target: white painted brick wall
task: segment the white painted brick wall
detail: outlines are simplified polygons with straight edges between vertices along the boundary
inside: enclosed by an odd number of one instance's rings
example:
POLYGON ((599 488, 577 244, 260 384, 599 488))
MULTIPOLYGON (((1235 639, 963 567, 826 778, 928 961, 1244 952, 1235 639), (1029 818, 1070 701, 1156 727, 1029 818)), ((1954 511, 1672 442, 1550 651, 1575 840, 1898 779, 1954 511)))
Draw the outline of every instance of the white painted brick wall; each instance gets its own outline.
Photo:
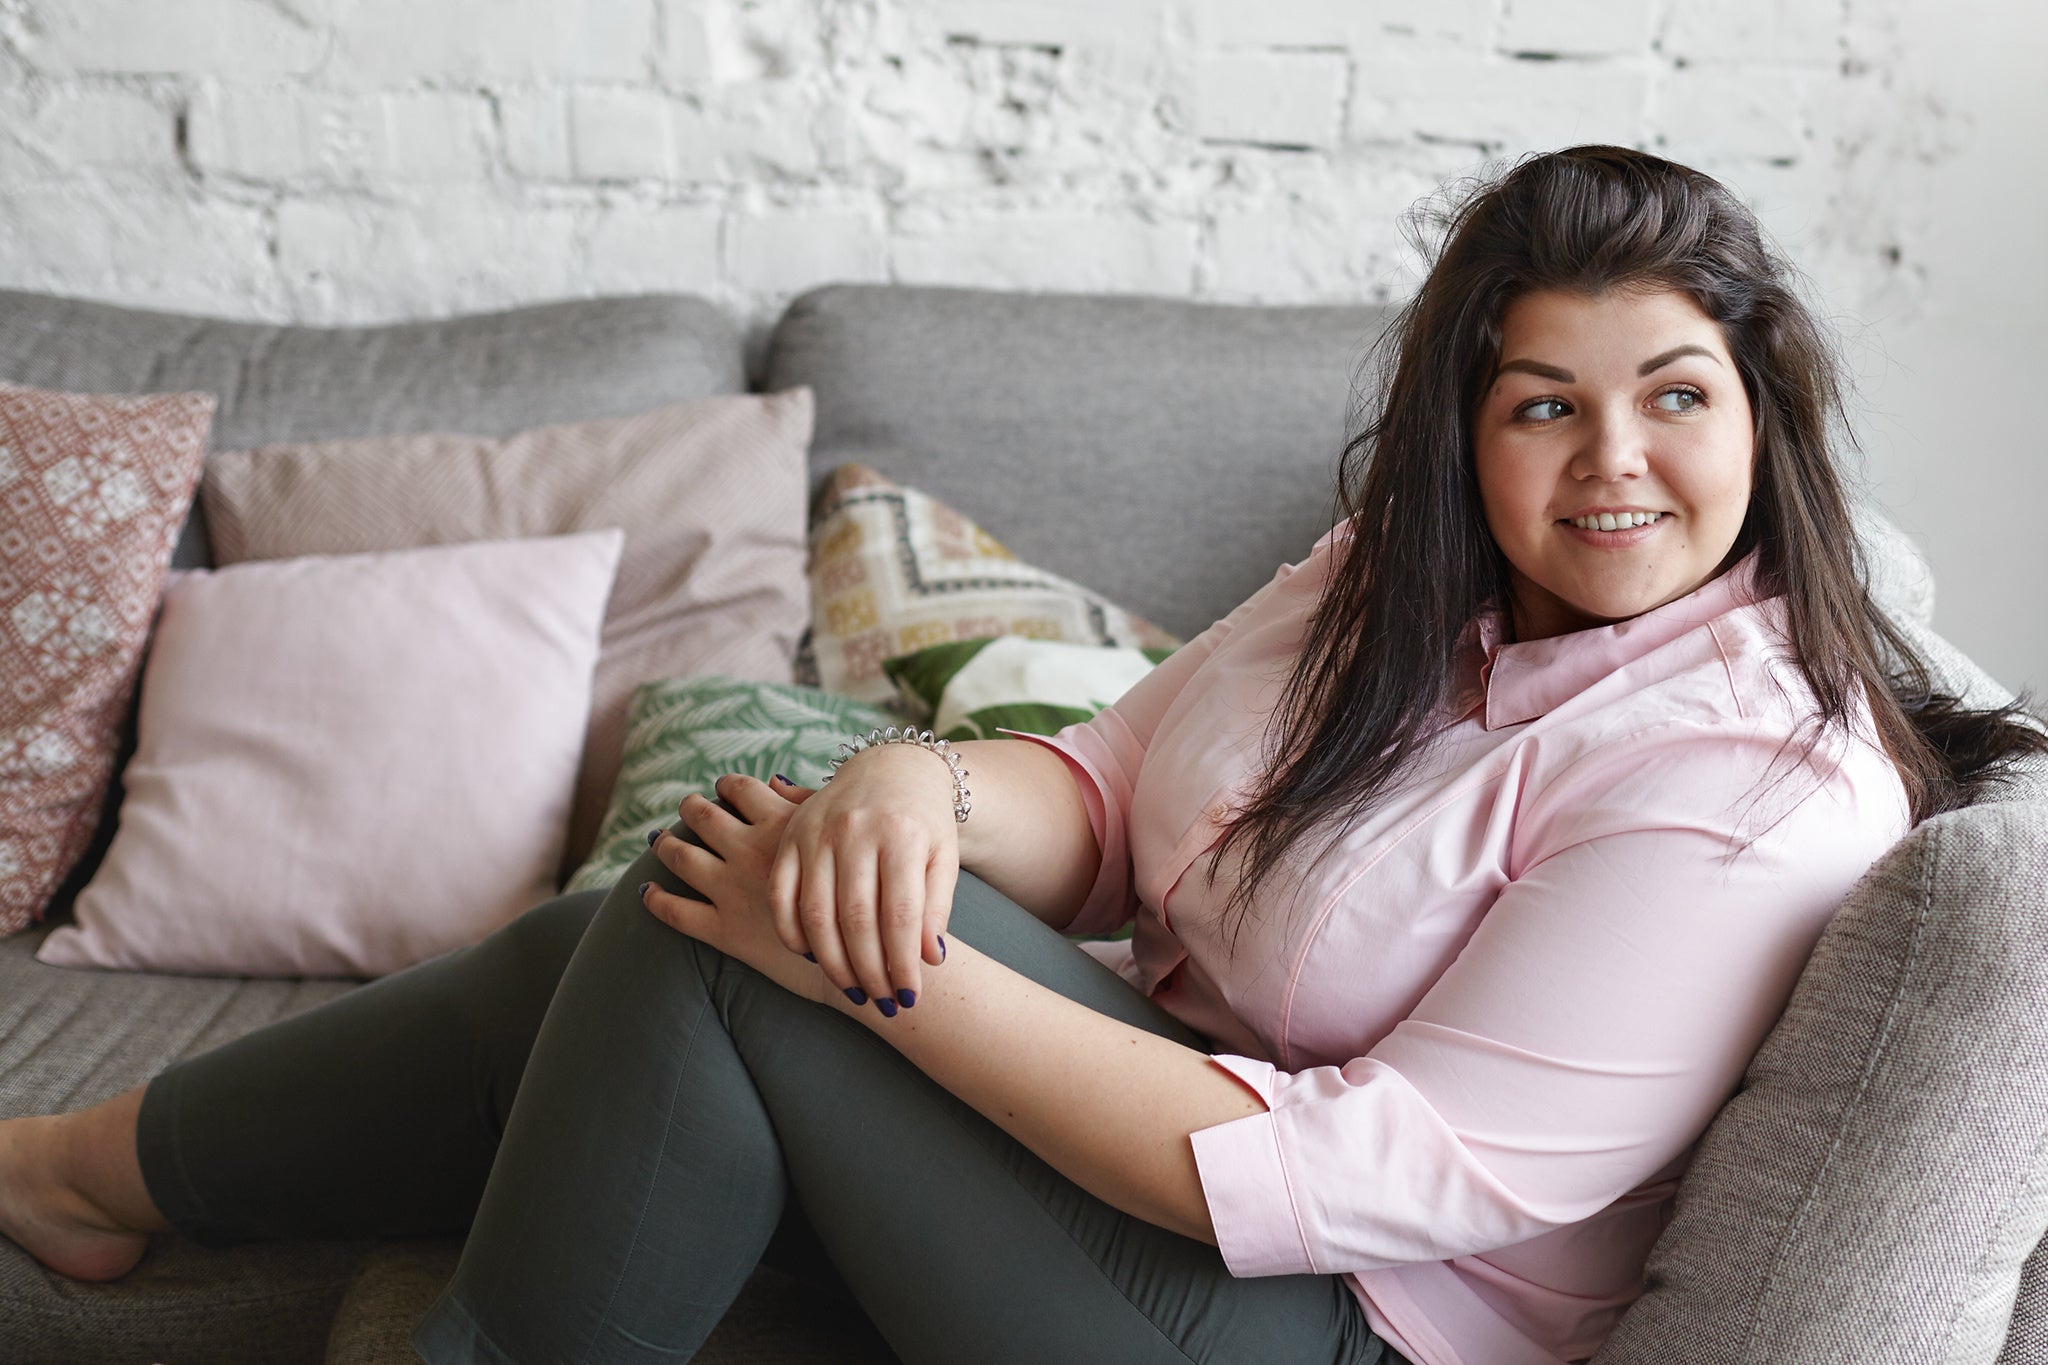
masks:
POLYGON ((1623 57, 1642 51, 1651 36, 1655 11, 1650 4, 1622 5, 1610 0, 1506 0, 1496 36, 1497 47, 1510 52, 1576 56, 1623 57))
POLYGON ((1195 62, 1192 124, 1196 135, 1209 142, 1243 142, 1306 149, 1328 149, 1341 140, 1349 60, 1345 53, 1328 51, 1238 51, 1204 53, 1195 62))
POLYGON ((329 34, 291 14, 286 6, 259 0, 105 0, 78 2, 24 4, 25 18, 12 35, 26 61, 39 70, 54 74, 111 73, 204 75, 232 72, 239 80, 310 74, 319 64, 329 44, 329 34))
POLYGON ((0 143, 0 169, 10 177, 68 177, 74 168, 101 173, 124 171, 151 173, 167 178, 178 171, 173 119, 166 105, 145 93, 121 88, 70 87, 56 90, 38 106, 23 111, 0 143))
POLYGON ((674 139, 669 98, 657 91, 631 88, 579 89, 571 95, 567 107, 569 164, 575 177, 582 180, 665 179, 673 175, 674 139))
MULTIPOLYGON (((1415 263, 1396 220, 1410 201, 1492 159, 1577 140, 1621 141, 1681 154, 1753 194, 1842 306, 1912 307, 1913 263, 1887 250, 1912 240, 1913 196, 1872 185, 1873 145, 1896 145, 1899 12, 1929 0, 865 0, 0 0, 0 284, 244 316, 350 322, 639 288, 706 293, 758 332, 797 291, 832 278, 1153 292, 1250 302, 1388 298, 1410 286, 1415 263)), ((1938 126, 1915 144, 1940 151, 1938 126)))

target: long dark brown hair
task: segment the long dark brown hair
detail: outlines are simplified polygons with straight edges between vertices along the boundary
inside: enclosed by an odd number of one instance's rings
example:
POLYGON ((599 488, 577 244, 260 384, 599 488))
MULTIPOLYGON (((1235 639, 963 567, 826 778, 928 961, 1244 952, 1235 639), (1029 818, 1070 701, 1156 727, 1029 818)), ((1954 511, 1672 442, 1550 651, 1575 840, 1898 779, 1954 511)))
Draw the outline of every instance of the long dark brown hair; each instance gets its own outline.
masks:
POLYGON ((1973 799, 2024 754, 2048 752, 2048 738, 2024 722, 2020 704, 1978 712, 1935 690, 1925 662, 1872 601, 1832 439, 1853 448, 1832 340, 1797 296, 1792 270, 1765 242, 1754 216, 1722 185, 1703 173, 1619 146, 1583 146, 1524 160, 1440 214, 1442 244, 1425 281, 1374 348, 1382 380, 1342 461, 1337 498, 1353 537, 1324 589, 1268 733, 1266 775, 1238 809, 1209 872, 1240 844, 1244 869, 1225 911, 1240 916, 1293 847, 1320 828, 1331 845, 1377 797, 1390 789, 1440 728, 1453 684, 1453 657, 1464 626, 1488 604, 1508 601, 1507 564, 1485 525, 1474 468, 1471 425, 1499 361, 1502 319, 1512 301, 1537 290, 1596 295, 1615 289, 1680 290, 1720 325, 1755 414, 1756 477, 1734 555, 1756 551, 1758 591, 1785 597, 1788 642, 1816 702, 1810 734, 1849 723, 1866 697, 1879 739, 1901 773, 1915 821, 1973 799))

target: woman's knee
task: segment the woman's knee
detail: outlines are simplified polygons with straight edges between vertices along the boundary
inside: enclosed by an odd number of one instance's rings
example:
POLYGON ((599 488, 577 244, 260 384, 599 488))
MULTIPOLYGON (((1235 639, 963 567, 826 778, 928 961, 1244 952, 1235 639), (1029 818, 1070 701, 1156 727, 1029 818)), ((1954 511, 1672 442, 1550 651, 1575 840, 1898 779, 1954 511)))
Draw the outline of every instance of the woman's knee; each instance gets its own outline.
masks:
POLYGON ((476 952, 492 961, 495 976, 503 986, 526 994, 539 994, 543 1000, 549 997, 605 896, 603 890, 560 895, 520 914, 477 945, 476 952))
POLYGON ((452 988, 435 993, 454 1016, 449 1019, 489 1058, 484 1065, 506 1083, 515 1085, 535 1036, 567 966, 604 896, 600 891, 559 896, 526 911, 474 945, 436 961, 432 968, 452 988))

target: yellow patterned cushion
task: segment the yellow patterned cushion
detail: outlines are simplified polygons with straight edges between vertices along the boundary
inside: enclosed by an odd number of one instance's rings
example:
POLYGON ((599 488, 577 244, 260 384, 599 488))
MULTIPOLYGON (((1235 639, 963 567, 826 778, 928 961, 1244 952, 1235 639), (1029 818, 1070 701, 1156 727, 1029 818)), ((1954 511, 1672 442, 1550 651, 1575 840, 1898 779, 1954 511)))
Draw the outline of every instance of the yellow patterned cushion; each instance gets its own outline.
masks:
POLYGON ((1090 590, 1025 562, 962 513, 913 488, 902 487, 866 466, 848 464, 832 473, 811 517, 809 574, 813 615, 810 645, 817 685, 830 692, 881 705, 897 704, 896 690, 881 668, 884 660, 953 641, 1012 635, 1080 644, 1172 649, 1179 640, 1090 590))

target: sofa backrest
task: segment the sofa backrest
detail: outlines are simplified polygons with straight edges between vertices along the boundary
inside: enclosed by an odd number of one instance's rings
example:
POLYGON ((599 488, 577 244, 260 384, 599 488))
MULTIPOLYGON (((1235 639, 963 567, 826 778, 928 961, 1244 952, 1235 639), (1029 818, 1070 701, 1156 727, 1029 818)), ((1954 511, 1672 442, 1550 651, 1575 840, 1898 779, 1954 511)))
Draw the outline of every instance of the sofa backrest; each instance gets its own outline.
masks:
POLYGON ((809 385, 817 392, 818 427, 811 454, 814 476, 851 460, 932 494, 972 517, 1026 561, 1069 577, 1184 636, 1195 634, 1268 580, 1277 565, 1302 558, 1333 522, 1335 464, 1351 428, 1355 374, 1390 315, 1381 308, 1236 306, 1129 297, 1042 295, 902 286, 832 286, 806 293, 790 306, 769 342, 765 387, 809 385))
MULTIPOLYGON (((220 400, 210 443, 216 449, 239 449, 274 443, 439 431, 499 436, 546 423, 629 415, 679 401, 745 389, 742 349, 734 326, 711 303, 686 296, 660 296, 574 301, 469 317, 368 327, 329 328, 241 323, 124 308, 21 292, 0 291, 0 381, 85 392, 207 391, 220 400)), ((192 567, 210 562, 197 502, 173 563, 192 567)))
MULTIPOLYGON (((845 461, 863 462, 960 507, 1029 561, 1072 578, 1182 635, 1194 635, 1266 581, 1277 564, 1299 558, 1332 522, 1335 462, 1355 425, 1363 363, 1390 316, 1385 308, 1236 306, 1144 298, 888 286, 826 286, 797 298, 770 336, 762 387, 813 386, 819 420, 810 458, 814 482, 845 461)), ((572 301, 444 320, 338 328, 239 323, 0 290, 0 381, 90 392, 205 390, 219 397, 214 448, 427 431, 504 435, 539 424, 628 414, 746 387, 743 345, 733 324, 708 300, 670 295, 572 301)), ((1932 579, 1916 549, 1878 514, 1865 512, 1862 528, 1879 600, 1936 664, 1937 684, 1983 705, 2010 695, 1931 631, 1932 579)), ((211 562, 197 504, 173 563, 190 567, 211 562)))

